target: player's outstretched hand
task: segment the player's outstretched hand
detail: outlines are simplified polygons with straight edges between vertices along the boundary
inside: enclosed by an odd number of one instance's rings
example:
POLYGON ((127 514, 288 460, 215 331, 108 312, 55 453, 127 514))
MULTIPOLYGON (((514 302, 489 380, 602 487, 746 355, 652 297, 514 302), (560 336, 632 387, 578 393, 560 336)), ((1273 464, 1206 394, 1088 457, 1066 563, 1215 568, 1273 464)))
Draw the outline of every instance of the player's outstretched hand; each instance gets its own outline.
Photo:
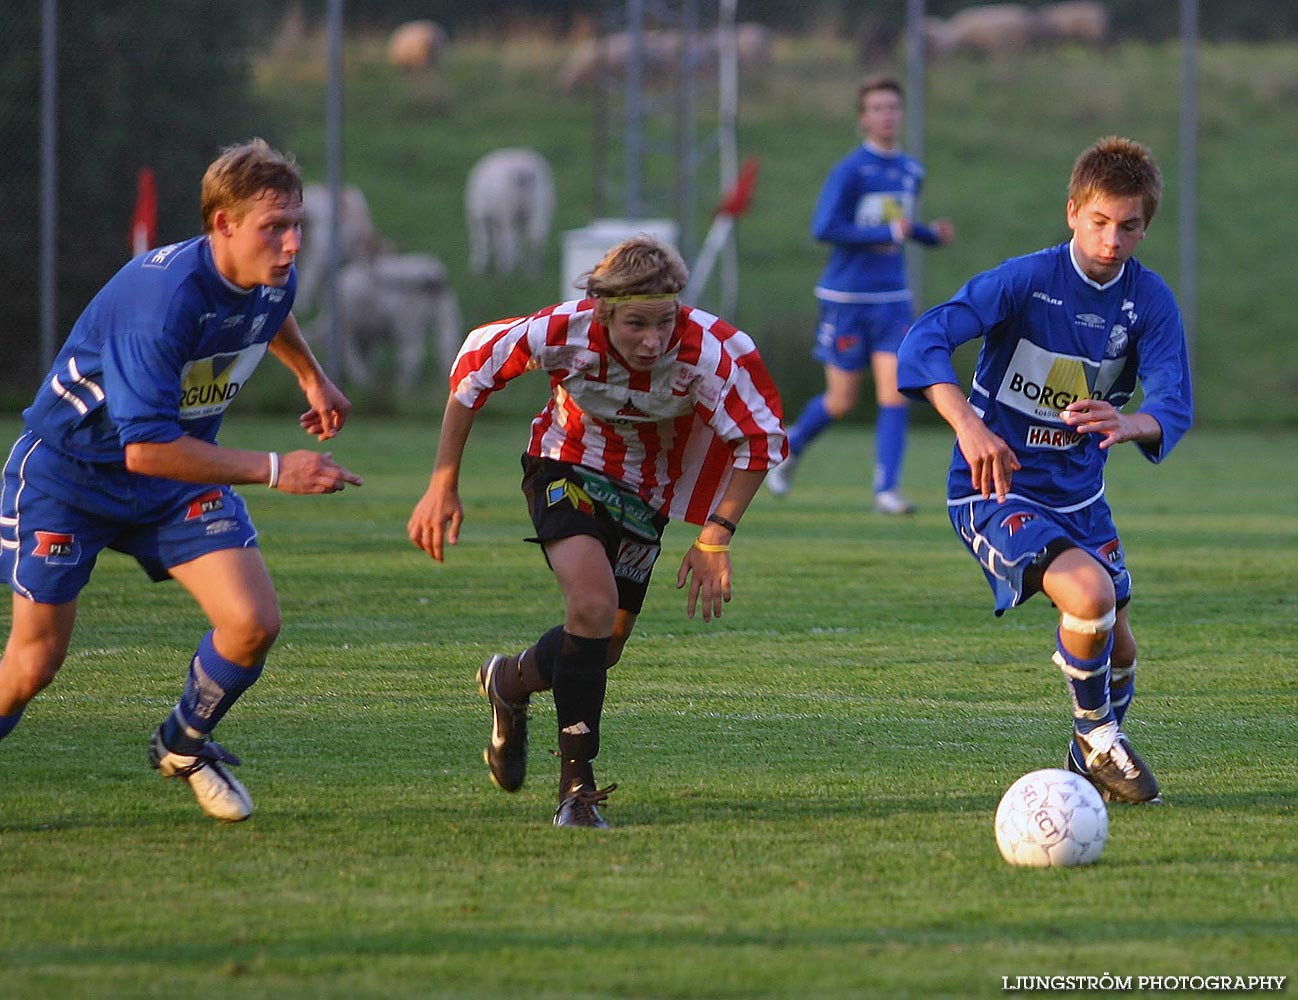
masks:
POLYGON ((324 377, 319 384, 311 386, 304 391, 312 408, 300 415, 299 422, 304 431, 322 441, 328 440, 334 437, 342 427, 350 414, 351 404, 348 398, 328 379, 324 377))
POLYGON ((319 453, 308 450, 298 450, 284 454, 281 458, 277 488, 283 492, 302 495, 340 492, 347 485, 363 486, 363 478, 332 460, 332 453, 319 453))
POLYGON ((728 552, 704 552, 691 544, 684 557, 678 573, 677 590, 685 587, 688 581, 687 617, 693 618, 701 596, 702 617, 705 622, 722 616, 723 604, 731 601, 731 564, 728 552))
POLYGON ((413 544, 439 562, 444 561, 444 544, 457 544, 459 531, 463 520, 463 508, 457 491, 453 488, 442 488, 434 482, 417 503, 408 522, 408 534, 413 544))

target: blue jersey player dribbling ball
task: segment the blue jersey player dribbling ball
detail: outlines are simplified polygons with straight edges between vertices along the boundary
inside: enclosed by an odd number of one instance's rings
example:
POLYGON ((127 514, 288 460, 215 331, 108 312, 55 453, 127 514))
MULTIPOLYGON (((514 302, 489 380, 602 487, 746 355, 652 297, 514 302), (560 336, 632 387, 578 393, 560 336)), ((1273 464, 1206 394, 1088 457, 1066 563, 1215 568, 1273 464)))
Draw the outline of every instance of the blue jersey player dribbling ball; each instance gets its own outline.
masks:
POLYGON ((243 501, 230 486, 257 483, 295 494, 331 493, 362 481, 326 454, 304 449, 282 454, 221 447, 216 438, 225 412, 268 350, 295 375, 309 405, 299 424, 322 442, 337 434, 351 406, 318 365, 291 312, 296 281, 293 263, 301 241, 302 183, 296 163, 259 139, 225 149, 206 171, 200 196, 204 234, 136 256, 110 280, 83 311, 24 415, 24 430, 8 454, 0 496, 0 571, 13 592, 12 626, 0 662, 0 740, 12 733, 29 701, 53 680, 66 656, 76 617, 77 599, 103 549, 132 555, 154 580, 175 579, 193 596, 212 624, 191 659, 187 684, 175 709, 153 734, 148 758, 165 777, 181 777, 207 814, 225 821, 243 820, 253 811, 249 794, 227 768, 239 760, 211 739, 212 730, 240 695, 257 680, 280 627, 278 602, 243 501))
POLYGON ((1069 769, 1088 776, 1108 801, 1145 802, 1159 799, 1159 783, 1121 729, 1135 691, 1136 646, 1126 611, 1132 592, 1124 549, 1105 498, 1104 471, 1109 447, 1132 441, 1151 462, 1162 462, 1191 425, 1193 405, 1186 345, 1179 309, 1166 283, 1132 257, 1155 213, 1161 193, 1161 173, 1146 147, 1126 139, 1108 136, 1082 153, 1073 168, 1066 211, 1071 241, 1014 259, 971 279, 949 302, 928 311, 914 323, 899 351, 899 387, 904 393, 928 399, 957 434, 948 482, 948 507, 953 527, 982 567, 993 590, 997 615, 1041 592, 1061 611, 1054 658, 1071 690, 1074 732, 1065 761, 1069 769), (961 390, 950 356, 959 345, 978 338, 983 341, 968 399, 961 390), (1144 395, 1138 411, 1125 413, 1138 382, 1144 395))

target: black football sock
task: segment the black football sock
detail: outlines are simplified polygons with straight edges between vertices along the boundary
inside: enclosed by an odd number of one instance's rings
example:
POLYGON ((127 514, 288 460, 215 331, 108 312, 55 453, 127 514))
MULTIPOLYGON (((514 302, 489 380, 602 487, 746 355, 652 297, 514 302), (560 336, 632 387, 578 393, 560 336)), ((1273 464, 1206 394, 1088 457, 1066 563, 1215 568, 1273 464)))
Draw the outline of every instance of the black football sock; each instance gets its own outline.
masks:
POLYGON ((575 636, 564 632, 561 652, 555 662, 553 672, 553 689, 559 735, 559 750, 563 765, 560 788, 565 792, 571 787, 571 780, 579 777, 584 782, 591 780, 590 762, 597 756, 599 749, 599 728, 606 687, 608 649, 611 637, 592 638, 575 636))

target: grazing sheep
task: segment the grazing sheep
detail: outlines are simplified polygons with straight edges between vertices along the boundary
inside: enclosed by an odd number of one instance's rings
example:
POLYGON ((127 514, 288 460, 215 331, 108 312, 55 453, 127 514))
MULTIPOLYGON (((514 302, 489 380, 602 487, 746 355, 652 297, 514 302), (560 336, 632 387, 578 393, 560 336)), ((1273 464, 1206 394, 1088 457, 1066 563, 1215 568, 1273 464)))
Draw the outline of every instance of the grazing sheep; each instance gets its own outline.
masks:
POLYGON ((528 277, 535 278, 539 272, 542 254, 554 215, 556 195, 552 171, 544 157, 529 148, 505 148, 487 154, 474 165, 468 176, 466 187, 466 216, 470 240, 470 268, 476 274, 483 274, 490 266, 500 275, 513 274, 521 264, 528 277))
POLYGON ((441 25, 431 20, 416 20, 401 24, 390 34, 387 55, 390 65, 402 71, 416 71, 428 69, 437 65, 447 45, 447 33, 441 25))
MULTIPOLYGON (((418 384, 431 340, 439 374, 449 372, 462 338, 461 317, 457 298, 449 282, 447 272, 441 261, 431 255, 414 253, 382 253, 373 257, 351 261, 340 272, 338 282, 339 328, 344 372, 351 383, 364 387, 371 385, 383 349, 390 345, 394 352, 392 383, 401 394, 407 394, 418 384)), ((312 329, 312 340, 320 339, 328 318, 322 316, 312 329)))
MULTIPOLYGON (((613 32, 602 37, 585 41, 572 52, 560 73, 560 85, 565 93, 574 93, 593 84, 603 71, 616 79, 622 76, 631 54, 631 36, 626 32, 613 32)), ((666 79, 673 79, 683 57, 686 36, 679 29, 650 29, 641 33, 643 62, 647 73, 666 79)), ((775 37, 771 27, 754 22, 740 22, 735 29, 736 59, 741 72, 763 73, 773 64, 775 37)), ((692 54, 701 73, 715 72, 719 46, 718 32, 714 30, 693 35, 692 54)))
POLYGON ((1060 43, 1102 44, 1108 37, 1110 28, 1108 8, 1097 0, 1062 0, 1062 2, 1047 4, 1037 9, 1038 35, 1045 41, 1060 43))
MULTIPOLYGON (((316 306, 328 264, 328 245, 332 207, 329 191, 325 184, 305 184, 303 191, 303 243, 296 260, 298 281, 295 311, 301 315, 309 314, 316 306)), ((380 242, 365 195, 353 184, 342 188, 339 234, 340 250, 340 268, 351 262, 376 256, 380 249, 380 242)))

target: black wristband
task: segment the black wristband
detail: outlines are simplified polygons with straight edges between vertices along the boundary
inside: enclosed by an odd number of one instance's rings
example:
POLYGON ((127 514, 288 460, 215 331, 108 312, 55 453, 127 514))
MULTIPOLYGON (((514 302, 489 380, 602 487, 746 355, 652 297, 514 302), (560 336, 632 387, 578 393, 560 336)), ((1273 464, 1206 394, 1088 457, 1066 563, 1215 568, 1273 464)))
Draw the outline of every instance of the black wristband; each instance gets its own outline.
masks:
POLYGON ((713 513, 708 516, 707 522, 714 523, 728 530, 733 535, 737 529, 737 525, 718 514, 713 513))

